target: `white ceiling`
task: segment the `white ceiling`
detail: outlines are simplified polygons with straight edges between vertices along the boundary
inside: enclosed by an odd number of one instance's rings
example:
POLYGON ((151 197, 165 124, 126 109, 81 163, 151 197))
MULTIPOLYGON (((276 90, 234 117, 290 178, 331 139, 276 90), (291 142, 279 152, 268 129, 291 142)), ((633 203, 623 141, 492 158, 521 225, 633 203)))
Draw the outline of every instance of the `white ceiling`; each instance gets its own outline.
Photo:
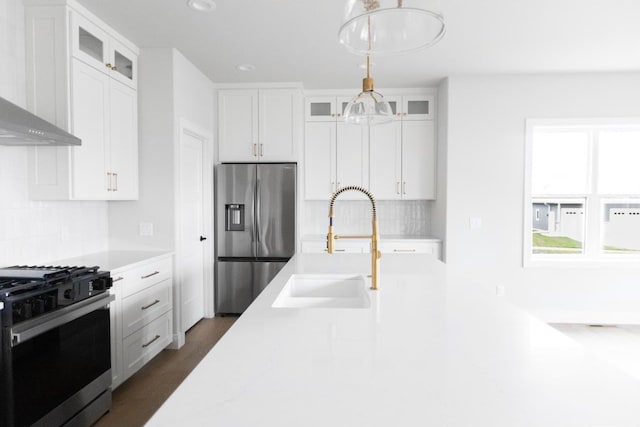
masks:
MULTIPOLYGON (((216 0, 217 10, 204 14, 187 8, 185 0, 78 0, 86 7, 140 47, 176 47, 215 83, 260 82, 302 82, 307 89, 359 87, 365 71, 358 67, 364 62, 363 58, 349 53, 336 39, 346 0, 216 0), (239 72, 235 65, 253 63, 257 68, 252 72, 239 72)), ((445 76, 467 74, 614 71, 640 71, 640 0, 440 0, 448 31, 441 42, 428 49, 398 56, 372 58, 376 87, 417 87, 433 85, 445 76)))

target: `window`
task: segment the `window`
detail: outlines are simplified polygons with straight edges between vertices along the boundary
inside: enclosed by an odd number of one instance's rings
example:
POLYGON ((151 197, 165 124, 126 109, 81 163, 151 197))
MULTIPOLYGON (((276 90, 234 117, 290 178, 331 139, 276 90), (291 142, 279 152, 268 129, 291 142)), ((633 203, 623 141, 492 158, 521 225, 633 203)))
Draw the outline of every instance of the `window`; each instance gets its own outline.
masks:
POLYGON ((524 259, 525 265, 534 264, 538 262, 593 261, 632 259, 636 261, 640 258, 640 119, 593 119, 589 120, 527 120, 527 164, 525 184, 525 239, 524 259))

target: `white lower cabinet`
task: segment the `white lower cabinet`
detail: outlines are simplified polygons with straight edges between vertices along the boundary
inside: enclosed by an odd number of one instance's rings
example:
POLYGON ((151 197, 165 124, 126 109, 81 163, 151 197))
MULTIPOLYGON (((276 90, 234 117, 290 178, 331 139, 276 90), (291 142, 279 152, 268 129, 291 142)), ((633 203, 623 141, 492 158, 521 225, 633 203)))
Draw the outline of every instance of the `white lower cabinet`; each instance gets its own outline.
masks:
POLYGON ((123 378, 127 379, 136 372, 155 356, 171 342, 172 336, 172 312, 167 312, 144 327, 131 334, 123 340, 123 378))
MULTIPOLYGON (((441 253, 441 241, 437 239, 387 239, 381 238, 378 247, 381 253, 409 254, 413 253, 420 254, 429 254, 440 260, 441 253)), ((336 240, 335 245, 335 253, 370 253, 370 241, 365 239, 356 239, 352 240, 336 240)), ((327 253, 326 240, 318 238, 306 238, 302 240, 301 249, 302 253, 327 253)))
MULTIPOLYGON (((369 245, 368 241, 342 240, 336 240, 334 250, 337 253, 361 253, 369 251, 369 245)), ((326 240, 321 240, 302 240, 302 253, 328 253, 326 240)))
POLYGON ((441 242, 437 240, 402 239, 404 240, 381 240, 378 247, 381 253, 401 253, 410 254, 412 253, 427 254, 433 255, 435 258, 440 259, 441 247, 441 242))
POLYGON ((110 272, 114 282, 111 292, 116 298, 111 307, 112 375, 112 387, 116 388, 173 341, 172 316, 173 268, 172 255, 166 255, 149 261, 121 267, 110 272))

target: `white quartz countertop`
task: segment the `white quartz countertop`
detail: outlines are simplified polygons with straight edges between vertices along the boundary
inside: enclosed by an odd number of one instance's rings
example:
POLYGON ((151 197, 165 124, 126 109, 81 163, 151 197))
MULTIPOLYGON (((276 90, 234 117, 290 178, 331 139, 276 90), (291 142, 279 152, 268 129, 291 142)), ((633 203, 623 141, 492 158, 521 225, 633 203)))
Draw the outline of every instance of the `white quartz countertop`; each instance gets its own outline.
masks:
POLYGON ((101 271, 113 271, 123 267, 133 266, 139 263, 150 261, 173 254, 173 252, 163 251, 106 251, 104 252, 89 254, 77 257, 54 261, 50 265, 86 266, 99 266, 101 271))
POLYGON ((292 259, 150 420, 148 426, 434 426, 486 426, 490 427, 541 426, 640 426, 640 382, 597 360, 575 342, 501 298, 486 296, 467 288, 465 279, 428 255, 384 255, 381 260, 380 291, 368 291, 372 302, 369 309, 275 308, 270 307, 292 273, 368 273, 371 259, 365 254, 298 254, 292 259))

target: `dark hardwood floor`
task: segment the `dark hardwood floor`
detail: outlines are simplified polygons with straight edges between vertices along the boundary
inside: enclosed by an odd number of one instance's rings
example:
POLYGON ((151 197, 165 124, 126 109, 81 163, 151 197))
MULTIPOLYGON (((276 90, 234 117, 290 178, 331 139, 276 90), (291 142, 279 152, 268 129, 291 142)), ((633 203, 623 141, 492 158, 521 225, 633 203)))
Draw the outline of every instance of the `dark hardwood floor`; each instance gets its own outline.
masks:
POLYGON ((130 427, 143 426, 155 412, 232 325, 237 317, 220 317, 211 319, 203 319, 187 332, 185 345, 179 350, 164 350, 157 356, 113 392, 113 403, 111 411, 103 416, 94 426, 99 427, 130 427))

